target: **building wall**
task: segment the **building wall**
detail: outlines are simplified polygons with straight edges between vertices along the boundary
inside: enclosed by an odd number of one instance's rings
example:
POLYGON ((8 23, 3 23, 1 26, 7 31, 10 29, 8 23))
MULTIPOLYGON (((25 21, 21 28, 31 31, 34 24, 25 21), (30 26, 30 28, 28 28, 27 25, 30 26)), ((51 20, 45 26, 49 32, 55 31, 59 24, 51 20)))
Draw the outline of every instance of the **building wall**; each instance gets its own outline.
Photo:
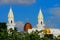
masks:
MULTIPOLYGON (((49 34, 52 34, 57 37, 59 34, 60 36, 60 29, 54 29, 50 28, 51 33, 49 34)), ((31 31, 36 31, 36 30, 40 31, 44 29, 36 28, 31 28, 33 29, 29 29, 28 32, 29 33, 33 32, 31 31)))

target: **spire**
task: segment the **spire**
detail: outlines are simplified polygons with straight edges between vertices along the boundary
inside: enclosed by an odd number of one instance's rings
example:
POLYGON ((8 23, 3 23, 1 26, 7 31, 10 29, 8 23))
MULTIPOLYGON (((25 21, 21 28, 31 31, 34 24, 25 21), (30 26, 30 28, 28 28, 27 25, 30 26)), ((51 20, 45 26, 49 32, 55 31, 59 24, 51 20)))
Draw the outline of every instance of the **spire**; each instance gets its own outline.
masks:
POLYGON ((41 9, 40 10, 38 15, 38 19, 43 19, 43 15, 41 9))
POLYGON ((8 17, 14 17, 13 12, 11 6, 9 12, 8 17))

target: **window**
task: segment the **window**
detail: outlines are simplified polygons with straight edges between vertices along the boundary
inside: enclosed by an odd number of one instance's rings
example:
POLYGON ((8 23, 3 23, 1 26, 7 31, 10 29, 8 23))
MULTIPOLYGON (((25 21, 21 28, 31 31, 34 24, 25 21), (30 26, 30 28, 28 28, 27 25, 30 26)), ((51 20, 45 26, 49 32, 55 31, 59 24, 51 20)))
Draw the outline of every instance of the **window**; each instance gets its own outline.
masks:
POLYGON ((41 24, 42 26, 42 22, 41 20, 41 24))
POLYGON ((12 19, 11 22, 12 24, 12 19))

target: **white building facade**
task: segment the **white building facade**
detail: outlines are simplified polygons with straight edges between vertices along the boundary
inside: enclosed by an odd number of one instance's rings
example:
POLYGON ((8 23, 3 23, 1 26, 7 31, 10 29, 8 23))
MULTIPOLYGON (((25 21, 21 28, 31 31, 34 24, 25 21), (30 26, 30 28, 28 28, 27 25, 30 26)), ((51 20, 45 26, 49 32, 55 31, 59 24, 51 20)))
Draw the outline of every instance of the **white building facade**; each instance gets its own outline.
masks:
POLYGON ((8 33, 10 33, 10 32, 11 27, 13 31, 14 30, 15 24, 14 19, 14 17, 13 13, 12 8, 10 8, 8 16, 7 28, 8 33))
MULTIPOLYGON (((28 33, 32 33, 30 32, 38 30, 39 31, 44 30, 45 27, 43 26, 45 26, 44 21, 43 15, 41 9, 40 10, 38 16, 38 20, 37 27, 36 28, 28 29, 28 33)), ((8 16, 7 29, 8 33, 10 33, 10 32, 11 27, 14 31, 15 25, 13 12, 11 7, 8 15, 8 16)), ((49 28, 51 32, 50 34, 52 34, 56 36, 56 38, 59 34, 60 36, 60 29, 53 28, 49 28)))
MULTIPOLYGON (((36 28, 28 29, 28 33, 32 33, 30 32, 38 30, 39 31, 44 30, 45 27, 43 26, 45 26, 43 16, 41 9, 40 10, 38 16, 38 23, 36 28)), ((59 34, 60 36, 60 29, 53 28, 49 28, 51 32, 50 34, 52 34, 57 37, 59 34)))

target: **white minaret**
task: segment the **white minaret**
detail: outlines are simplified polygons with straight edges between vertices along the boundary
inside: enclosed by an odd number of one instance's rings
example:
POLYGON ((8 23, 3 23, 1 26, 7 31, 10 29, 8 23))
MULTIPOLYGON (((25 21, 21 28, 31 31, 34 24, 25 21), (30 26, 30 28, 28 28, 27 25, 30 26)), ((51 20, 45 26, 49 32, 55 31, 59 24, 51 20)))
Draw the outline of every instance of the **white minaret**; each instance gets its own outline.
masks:
POLYGON ((41 9, 40 10, 38 16, 38 21, 37 28, 43 29, 44 27, 43 15, 41 9))
POLYGON ((14 16, 12 10, 12 9, 11 7, 8 15, 8 19, 7 28, 8 33, 10 33, 10 29, 12 28, 14 30, 15 25, 14 20, 14 16))

